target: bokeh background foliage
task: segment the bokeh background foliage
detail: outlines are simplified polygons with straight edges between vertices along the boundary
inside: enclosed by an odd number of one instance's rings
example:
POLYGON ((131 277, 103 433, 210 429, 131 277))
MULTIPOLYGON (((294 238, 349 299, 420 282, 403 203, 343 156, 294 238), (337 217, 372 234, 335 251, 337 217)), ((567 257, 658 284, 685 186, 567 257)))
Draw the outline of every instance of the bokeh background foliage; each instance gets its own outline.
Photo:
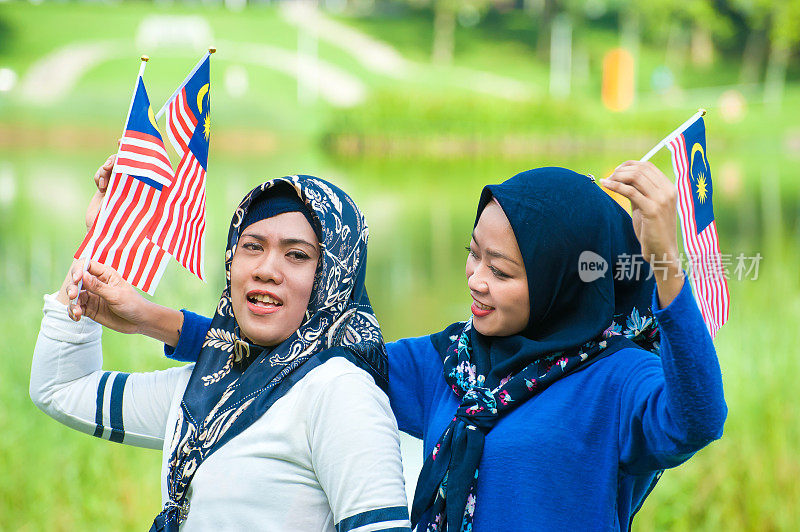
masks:
MULTIPOLYGON (((635 530, 796 530, 800 524, 800 415, 795 395, 800 374, 797 324, 800 320, 800 170, 800 78, 798 2, 727 0, 690 2, 623 0, 415 1, 344 0, 323 2, 322 15, 297 11, 294 3, 220 3, 0 3, 0 296, 8 309, 0 325, 0 530, 142 530, 159 509, 159 453, 99 441, 62 427, 36 410, 27 396, 30 358, 39 325, 42 294, 57 289, 83 233, 83 209, 92 189, 93 170, 115 148, 141 53, 151 55, 145 78, 154 108, 158 108, 210 43, 219 47, 212 64, 212 140, 208 185, 208 286, 171 264, 156 296, 157 302, 209 313, 222 287, 222 249, 231 211, 243 194, 262 179, 300 172, 326 177, 345 188, 365 210, 371 229, 368 289, 387 339, 430 333, 468 314, 468 301, 463 274, 464 251, 481 187, 533 166, 561 165, 602 177, 625 159, 637 158, 699 107, 708 107, 708 151, 714 177, 714 200, 723 253, 762 256, 757 278, 731 279, 732 317, 716 339, 730 412, 723 437, 683 466, 666 473, 634 522, 635 530), (609 111, 603 63, 609 51, 622 46, 633 59, 630 99, 616 100, 622 111, 609 111)), ((105 332, 106 368, 143 372, 168 366, 155 341, 105 332)), ((408 475, 419 465, 418 447, 406 441, 408 475)), ((669 159, 663 151, 653 161, 669 174, 669 159)))

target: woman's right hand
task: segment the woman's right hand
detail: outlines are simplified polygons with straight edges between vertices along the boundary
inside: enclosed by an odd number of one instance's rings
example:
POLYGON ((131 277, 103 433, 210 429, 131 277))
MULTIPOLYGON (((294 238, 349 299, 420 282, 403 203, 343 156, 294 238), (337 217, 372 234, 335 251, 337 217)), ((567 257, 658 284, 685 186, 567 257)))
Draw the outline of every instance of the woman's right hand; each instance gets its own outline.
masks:
POLYGON ((140 294, 112 268, 95 261, 91 262, 87 271, 83 271, 84 261, 75 260, 67 278, 66 295, 69 300, 68 311, 71 318, 76 321, 85 316, 107 327, 120 332, 129 334, 142 332, 143 327, 151 312, 147 309, 152 304, 140 294), (78 284, 82 280, 84 290, 78 291, 78 284))
POLYGON ((83 272, 83 262, 75 260, 62 291, 69 300, 67 304, 70 317, 76 321, 85 316, 107 327, 120 332, 130 334, 137 333, 145 335, 172 346, 176 346, 179 340, 183 322, 183 312, 157 304, 146 299, 115 270, 96 261, 91 262, 87 271, 83 272), (83 290, 78 291, 78 283, 83 280, 83 290))

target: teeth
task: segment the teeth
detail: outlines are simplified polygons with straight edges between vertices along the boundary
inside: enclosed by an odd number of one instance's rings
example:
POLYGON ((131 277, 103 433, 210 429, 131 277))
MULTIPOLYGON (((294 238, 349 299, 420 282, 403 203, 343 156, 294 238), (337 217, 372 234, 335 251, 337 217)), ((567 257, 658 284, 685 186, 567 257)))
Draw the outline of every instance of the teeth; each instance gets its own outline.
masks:
POLYGON ((281 305, 281 303, 275 299, 265 294, 254 294, 251 298, 256 301, 263 303, 271 304, 276 305, 281 305))
POLYGON ((486 305, 484 305, 476 301, 474 301, 476 306, 481 310, 489 310, 493 309, 493 307, 486 305))

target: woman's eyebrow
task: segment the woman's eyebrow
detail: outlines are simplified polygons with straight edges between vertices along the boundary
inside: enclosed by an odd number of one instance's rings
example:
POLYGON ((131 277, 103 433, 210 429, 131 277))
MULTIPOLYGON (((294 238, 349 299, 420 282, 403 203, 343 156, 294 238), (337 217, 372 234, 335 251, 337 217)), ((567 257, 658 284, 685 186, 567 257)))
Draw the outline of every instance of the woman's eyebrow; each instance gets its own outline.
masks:
POLYGON ((496 258, 504 259, 514 264, 519 265, 519 263, 515 260, 499 251, 490 248, 483 251, 490 256, 496 258))
MULTIPOLYGON (((301 238, 283 238, 279 240, 279 244, 283 246, 288 246, 302 244, 300 245, 305 245, 319 251, 318 246, 314 243, 313 243, 301 238)), ((247 232, 242 234, 240 238, 249 237, 260 242, 266 242, 267 238, 260 234, 251 232, 247 232)))
POLYGON ((310 247, 318 251, 318 246, 315 244, 303 239, 299 238, 284 238, 280 240, 280 244, 285 246, 292 245, 302 244, 310 247))
MULTIPOLYGON (((488 255, 492 257, 497 258, 504 259, 516 265, 520 266, 519 262, 506 255, 501 252, 491 248, 487 248, 484 252, 488 255)), ((474 231, 471 235, 474 242, 480 247, 480 245, 477 240, 474 231)))

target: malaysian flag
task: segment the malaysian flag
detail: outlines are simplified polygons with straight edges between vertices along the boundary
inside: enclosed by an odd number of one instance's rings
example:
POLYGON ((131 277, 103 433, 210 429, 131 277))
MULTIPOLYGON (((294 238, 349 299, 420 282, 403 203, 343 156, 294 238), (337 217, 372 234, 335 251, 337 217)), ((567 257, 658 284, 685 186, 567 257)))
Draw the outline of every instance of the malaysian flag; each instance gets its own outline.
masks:
POLYGON ((166 104, 167 128, 168 137, 181 159, 176 169, 174 183, 164 191, 158 207, 158 212, 149 230, 151 240, 170 254, 188 270, 204 280, 205 185, 210 131, 210 54, 206 54, 166 104))
POLYGON ((721 259, 716 226, 713 213, 711 173, 706 154, 705 122, 701 117, 668 143, 676 178, 676 184, 678 192, 678 213, 681 225, 685 250, 690 262, 690 278, 696 299, 712 338, 728 318, 729 306, 729 294, 721 259))
POLYGON ((74 258, 87 258, 98 261, 115 269, 131 284, 152 295, 170 258, 162 249, 147 238, 147 230, 154 214, 163 188, 169 186, 173 180, 173 171, 151 109, 149 100, 141 77, 139 77, 120 146, 107 190, 101 206, 101 211, 76 253, 74 258))

